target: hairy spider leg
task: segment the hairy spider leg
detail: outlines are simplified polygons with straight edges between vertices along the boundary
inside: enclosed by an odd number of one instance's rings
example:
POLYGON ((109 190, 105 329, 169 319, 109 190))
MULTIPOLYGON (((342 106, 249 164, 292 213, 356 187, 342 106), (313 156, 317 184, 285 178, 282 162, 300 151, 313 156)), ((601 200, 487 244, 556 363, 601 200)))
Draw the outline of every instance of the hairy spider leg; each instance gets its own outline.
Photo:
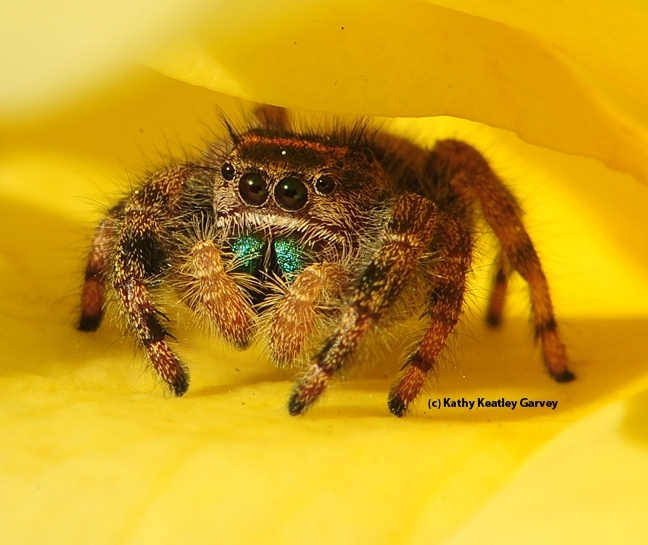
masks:
POLYGON ((215 326, 225 339, 239 348, 244 348, 249 345, 253 327, 253 312, 249 297, 242 286, 238 285, 234 277, 229 275, 223 263, 222 252, 217 246, 214 240, 206 238, 194 242, 180 269, 181 271, 178 291, 181 297, 196 314, 207 319, 215 326))
POLYGON ((170 220, 179 213, 178 206, 179 197, 185 183, 197 172, 191 164, 155 174, 141 187, 130 195, 122 204, 117 220, 115 256, 112 266, 111 280, 124 313, 138 340, 142 345, 153 368, 176 396, 182 396, 187 390, 189 383, 188 369, 177 357, 166 341, 170 335, 161 322, 162 315, 152 300, 151 290, 155 288, 168 264, 168 258, 163 249, 163 241, 169 236, 168 227, 170 220))
POLYGON ((544 361, 550 373, 557 382, 567 382, 576 378, 569 369, 566 349, 558 331, 547 281, 537 254, 522 221, 522 212, 515 198, 492 170, 481 154, 466 143, 454 140, 439 141, 429 156, 427 170, 438 177, 446 177, 465 208, 478 201, 485 218, 499 240, 504 255, 511 268, 519 273, 528 283, 536 337, 541 342, 544 361))
POLYGON ((501 251, 496 262, 496 268, 492 283, 491 293, 489 299, 487 311, 485 317, 486 324, 491 327, 497 327, 501 324, 504 305, 507 293, 509 274, 509 267, 507 266, 505 258, 501 251))
POLYGON ((383 237, 383 241, 359 279, 342 314, 339 324, 318 355, 294 389, 289 401, 288 408, 291 415, 303 414, 319 398, 333 377, 344 365, 361 340, 377 323, 397 298, 415 273, 421 257, 428 248, 433 238, 437 222, 437 207, 433 202, 419 195, 407 193, 400 196, 395 204, 383 237))
POLYGON ((403 374, 390 392, 388 398, 388 407, 394 415, 401 417, 405 415, 411 402, 418 396, 448 339, 458 322, 462 313, 467 275, 471 266, 472 242, 469 228, 457 218, 439 214, 434 246, 438 249, 438 258, 434 261, 431 276, 433 286, 428 299, 430 324, 416 351, 403 367, 403 374))
POLYGON ((282 107, 274 106, 265 104, 258 107, 254 112, 255 115, 260 124, 266 128, 274 130, 288 130, 290 126, 288 118, 288 113, 286 109, 282 107))
POLYGON ((77 329, 86 332, 96 331, 100 325, 103 318, 105 301, 105 287, 106 275, 110 260, 111 251, 115 236, 115 208, 105 218, 96 229, 93 239, 91 250, 88 257, 83 288, 81 298, 81 314, 77 329))
POLYGON ((316 263, 305 267, 288 287, 286 292, 273 309, 272 314, 268 347, 273 361, 280 365, 290 364, 298 357, 304 348, 304 344, 312 332, 317 315, 317 306, 330 297, 346 276, 344 270, 338 265, 330 263, 316 263))

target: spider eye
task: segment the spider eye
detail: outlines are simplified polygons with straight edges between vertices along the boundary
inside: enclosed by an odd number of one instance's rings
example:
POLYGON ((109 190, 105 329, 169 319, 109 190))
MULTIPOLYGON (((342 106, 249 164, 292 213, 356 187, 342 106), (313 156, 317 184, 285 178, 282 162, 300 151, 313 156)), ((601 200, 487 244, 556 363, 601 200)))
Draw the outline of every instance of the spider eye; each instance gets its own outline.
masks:
POLYGON ((333 192, 335 188, 335 181, 333 177, 329 175, 323 175, 316 180, 315 185, 315 190, 320 194, 327 195, 333 192))
POLYGON ((235 176, 235 170, 233 166, 229 163, 224 163, 221 168, 221 173, 224 179, 228 181, 231 181, 235 176))
POLYGON ((239 193, 243 201, 254 206, 260 206, 267 200, 268 194, 267 185, 262 175, 256 171, 242 176, 239 182, 239 193))
POLYGON ((286 177, 279 182, 275 188, 275 198, 280 207, 289 210, 298 210, 304 207, 308 198, 308 191, 306 185, 299 179, 292 177, 286 177))

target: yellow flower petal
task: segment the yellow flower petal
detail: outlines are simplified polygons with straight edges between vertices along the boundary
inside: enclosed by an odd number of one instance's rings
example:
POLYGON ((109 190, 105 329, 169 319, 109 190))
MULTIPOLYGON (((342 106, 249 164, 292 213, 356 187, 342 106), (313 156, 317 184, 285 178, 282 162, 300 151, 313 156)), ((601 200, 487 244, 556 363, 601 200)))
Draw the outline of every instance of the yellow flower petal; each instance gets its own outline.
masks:
POLYGON ((624 403, 612 404, 585 418, 555 438, 528 461, 520 470, 513 481, 504 486, 447 545, 480 544, 507 544, 580 543, 603 544, 612 542, 641 543, 645 540, 648 527, 645 522, 645 511, 648 506, 648 497, 645 492, 648 485, 648 471, 646 467, 646 392, 624 403))
POLYGON ((648 8, 631 3, 617 7, 612 21, 607 9, 583 11, 580 4, 555 2, 552 10, 547 3, 516 10, 507 17, 508 5, 491 8, 489 3, 466 2, 480 17, 459 10, 463 3, 444 2, 455 9, 421 2, 330 2, 298 4, 288 1, 275 8, 284 16, 250 20, 248 11, 234 11, 218 28, 208 25, 202 34, 180 42, 147 61, 150 65, 175 78, 260 102, 320 111, 387 116, 453 115, 514 131, 528 142, 561 151, 596 158, 612 168, 628 172, 648 182, 648 136, 646 121, 648 79, 645 75, 647 40, 645 32, 633 23, 648 17, 648 8))
POLYGON ((102 84, 107 85, 122 71, 125 62, 132 62, 132 55, 149 53, 170 39, 176 39, 208 14, 220 10, 219 2, 195 0, 189 4, 179 0, 161 0, 155 3, 154 10, 147 0, 135 0, 125 3, 100 0, 88 0, 82 3, 71 0, 58 0, 54 2, 27 1, 18 3, 5 1, 0 7, 0 72, 3 76, 3 84, 0 88, 0 118, 13 119, 41 114, 77 99, 81 94, 102 84))
MULTIPOLYGON (((391 357, 331 388, 323 402, 303 419, 288 418, 284 406, 293 376, 270 368, 261 349, 235 354, 186 327, 175 327, 193 374, 192 388, 184 399, 165 399, 148 370, 113 325, 89 336, 73 330, 85 251, 101 206, 109 204, 139 173, 196 146, 218 126, 213 104, 236 117, 239 101, 141 69, 131 69, 94 94, 62 111, 5 126, 0 161, 0 333, 3 349, 0 370, 0 528, 7 543, 203 543, 296 542, 439 543, 483 531, 483 512, 507 522, 506 510, 549 482, 564 495, 564 474, 550 470, 573 449, 576 466, 597 436, 577 431, 593 408, 646 389, 645 327, 648 251, 642 239, 647 193, 627 175, 613 173, 594 161, 528 146, 510 134, 466 122, 394 120, 384 126, 429 144, 435 136, 463 136, 482 148, 522 198, 534 236, 547 267, 579 381, 557 386, 546 376, 530 339, 523 286, 516 287, 508 324, 499 332, 487 332, 474 315, 460 332, 451 365, 442 365, 428 398, 557 399, 556 411, 533 409, 429 410, 424 398, 411 418, 401 421, 388 416, 384 399, 397 366, 391 357)), ((548 49, 534 40, 507 41, 521 32, 492 32, 495 20, 552 41, 535 26, 515 26, 497 10, 487 23, 434 5, 374 3, 348 9, 344 18, 320 4, 313 25, 293 3, 277 5, 272 15, 252 19, 245 5, 232 3, 230 13, 192 35, 193 58, 181 57, 186 48, 171 40, 154 65, 176 77, 258 100, 325 111, 403 116, 450 113, 518 130, 527 140, 597 158, 637 175, 644 146, 622 148, 625 128, 643 123, 640 117, 622 118, 617 94, 590 85, 595 69, 568 66, 553 49, 537 71, 556 85, 570 84, 563 94, 549 88, 556 107, 550 112, 526 77, 537 77, 511 43, 541 62, 548 49), (599 122, 600 141, 575 129, 599 122), (442 94, 443 73, 459 88, 442 94), (432 38, 419 32, 423 24, 436 31, 432 38), (556 130, 552 119, 564 120, 565 132, 556 130), (477 79, 497 67, 495 79, 477 79), (480 52, 476 42, 495 48, 480 52), (469 45, 456 44, 461 32, 469 45), (451 62, 456 52, 465 62, 451 62)), ((624 424, 616 407, 592 425, 607 437, 640 432, 641 403, 631 401, 624 424)), ((624 464, 629 472, 638 458, 617 441, 610 445, 601 468, 624 464)), ((588 501, 561 504, 566 528, 571 514, 598 513, 593 493, 588 501)), ((628 474, 618 470, 619 481, 597 480, 595 490, 617 490, 628 474)), ((645 491, 632 487, 635 505, 646 505, 645 491)), ((641 524, 634 516, 612 518, 610 524, 641 524)), ((474 296, 477 306, 484 305, 479 287, 474 296)), ((584 485, 577 474, 570 486, 584 485)))

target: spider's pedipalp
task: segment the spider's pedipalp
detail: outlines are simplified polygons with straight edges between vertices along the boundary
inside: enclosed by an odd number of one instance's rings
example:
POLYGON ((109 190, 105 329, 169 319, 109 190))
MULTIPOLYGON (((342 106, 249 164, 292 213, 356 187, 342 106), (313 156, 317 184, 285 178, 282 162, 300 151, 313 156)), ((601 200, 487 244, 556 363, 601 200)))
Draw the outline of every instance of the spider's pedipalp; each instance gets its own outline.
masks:
POLYGON ((311 335, 313 331, 317 317, 317 305, 333 293, 339 297, 339 287, 347 276, 342 267, 332 263, 316 263, 306 267, 287 288, 286 292, 276 304, 273 309, 269 335, 269 342, 268 347, 273 361, 280 366, 292 363, 297 358, 304 348, 304 344, 311 335))
POLYGON ((236 283, 235 279, 225 268, 220 250, 212 238, 194 241, 184 256, 184 262, 180 267, 179 280, 177 289, 183 299, 191 309, 214 325, 227 341, 242 349, 249 345, 252 333, 253 313, 250 301, 243 287, 236 283))

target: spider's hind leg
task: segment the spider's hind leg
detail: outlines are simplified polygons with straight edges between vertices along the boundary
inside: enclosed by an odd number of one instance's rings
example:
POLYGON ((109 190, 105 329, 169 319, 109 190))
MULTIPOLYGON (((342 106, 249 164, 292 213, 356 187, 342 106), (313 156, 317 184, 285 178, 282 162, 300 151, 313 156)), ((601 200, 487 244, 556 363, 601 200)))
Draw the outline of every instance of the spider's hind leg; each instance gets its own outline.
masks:
POLYGON ((105 303, 105 288, 106 274, 109 267, 110 254, 114 240, 115 218, 113 209, 96 229, 86 267, 84 283, 81 298, 81 315, 77 327, 79 331, 89 332, 96 331, 102 322, 105 303))
POLYGON ((258 107, 254 112, 254 114, 260 124, 265 128, 275 130, 290 130, 290 125, 287 110, 282 107, 263 104, 258 107))
POLYGON ((492 282, 492 286, 485 318, 486 324, 491 327, 496 328, 501 324, 504 304, 506 297, 510 272, 504 256, 500 251, 496 264, 496 270, 492 282))
MULTIPOLYGON (((439 141, 431 153, 426 167, 431 176, 445 179, 450 186, 459 206, 468 211, 473 203, 479 203, 484 217, 499 240, 505 261, 525 279, 529 286, 536 337, 542 344, 543 359, 550 373, 557 382, 567 382, 576 378, 569 369, 566 349, 558 331, 547 281, 537 254, 522 221, 522 212, 515 198, 492 170, 482 155, 468 144, 454 140, 439 141)), ((496 292, 500 288, 502 303, 506 274, 503 268, 495 287, 495 298, 500 297, 496 292)))

